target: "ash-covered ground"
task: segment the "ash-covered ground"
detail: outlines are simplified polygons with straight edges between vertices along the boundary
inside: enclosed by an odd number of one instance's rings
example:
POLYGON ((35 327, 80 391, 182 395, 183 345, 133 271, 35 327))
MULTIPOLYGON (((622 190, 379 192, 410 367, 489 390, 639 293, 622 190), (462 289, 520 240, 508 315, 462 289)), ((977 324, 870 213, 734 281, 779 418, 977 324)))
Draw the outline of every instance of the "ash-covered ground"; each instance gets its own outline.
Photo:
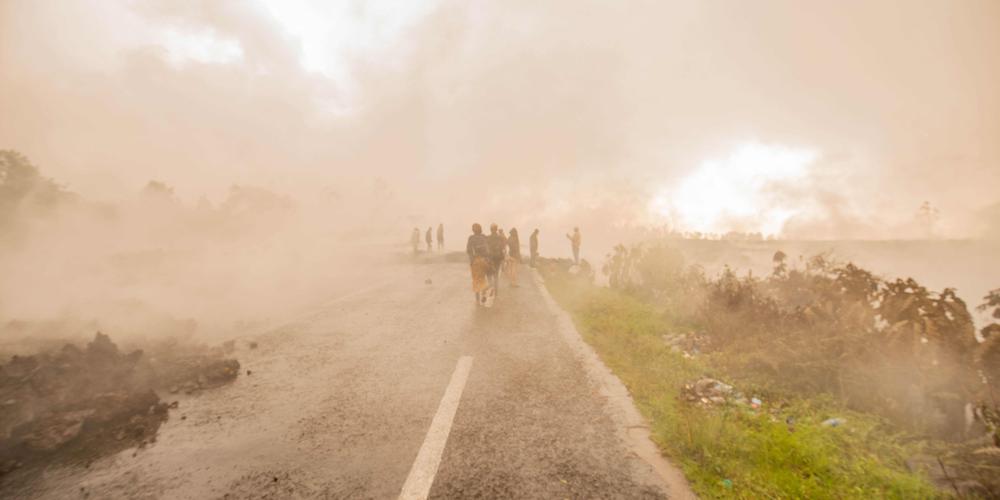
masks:
POLYGON ((93 460, 131 448, 141 449, 156 441, 159 426, 173 415, 180 404, 171 396, 181 393, 189 394, 214 388, 234 380, 240 374, 240 363, 231 356, 236 347, 234 340, 215 347, 169 340, 126 351, 120 348, 109 335, 98 332, 88 344, 66 343, 59 347, 51 346, 31 355, 14 355, 0 367, 0 487, 5 489, 31 480, 51 465, 88 467, 93 460))

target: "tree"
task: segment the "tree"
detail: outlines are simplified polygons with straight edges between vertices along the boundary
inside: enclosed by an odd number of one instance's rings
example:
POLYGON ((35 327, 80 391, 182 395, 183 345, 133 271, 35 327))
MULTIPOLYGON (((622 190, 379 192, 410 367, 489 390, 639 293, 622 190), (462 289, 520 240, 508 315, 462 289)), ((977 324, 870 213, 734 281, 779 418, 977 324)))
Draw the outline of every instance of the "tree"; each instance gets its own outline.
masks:
POLYGON ((28 158, 16 151, 10 150, 0 150, 0 226, 10 224, 13 220, 15 212, 23 206, 36 212, 52 209, 58 204, 72 199, 73 195, 65 190, 51 179, 43 177, 36 166, 31 163, 28 158))
MULTIPOLYGON (((987 383, 990 399, 994 407, 998 404, 994 390, 1000 383, 1000 323, 996 321, 982 328, 980 332, 983 339, 977 358, 979 367, 987 383)), ((980 311, 985 312, 990 311, 993 319, 1000 320, 1000 288, 990 291, 983 299, 983 303, 976 308, 980 311)))
POLYGON ((787 263, 786 265, 787 255, 783 251, 779 250, 775 252, 772 258, 772 262, 774 266, 773 270, 773 274, 777 276, 783 276, 787 274, 787 263))

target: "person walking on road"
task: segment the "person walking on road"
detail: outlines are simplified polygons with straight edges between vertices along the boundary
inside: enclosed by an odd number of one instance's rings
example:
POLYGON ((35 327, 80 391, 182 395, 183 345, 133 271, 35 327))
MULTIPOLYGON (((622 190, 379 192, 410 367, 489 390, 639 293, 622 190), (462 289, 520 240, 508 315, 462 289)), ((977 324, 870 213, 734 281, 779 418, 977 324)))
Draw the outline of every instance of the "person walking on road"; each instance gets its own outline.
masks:
POLYGON ((508 241, 508 237, 505 232, 504 228, 500 227, 498 231, 500 238, 501 244, 500 242, 502 256, 500 258, 500 265, 498 269, 498 275, 503 274, 507 265, 508 241))
POLYGON ((519 287, 518 280, 518 272, 521 259, 520 248, 520 243, 518 233, 516 228, 511 228, 509 236, 507 240, 508 254, 507 261, 507 275, 510 281, 511 287, 515 288, 519 287))
POLYGON ((500 269, 498 271, 502 273, 506 267, 507 263, 508 243, 508 236, 505 232, 504 228, 500 227, 498 230, 499 235, 502 242, 502 247, 503 257, 501 263, 500 269))
POLYGON ((425 239, 428 253, 429 251, 430 253, 433 249, 433 245, 432 247, 433 242, 432 235, 432 227, 428 227, 428 228, 425 234, 425 239))
POLYGON ((420 230, 415 227, 411 233, 411 243, 414 255, 419 252, 420 239, 420 230))
POLYGON ((487 301, 488 281, 487 276, 491 267, 491 255, 487 238, 482 232, 482 227, 476 222, 472 227, 473 234, 468 237, 467 244, 467 253, 469 257, 472 281, 472 287, 476 297, 477 304, 481 305, 485 305, 487 301))
POLYGON ((437 241, 437 247, 439 251, 444 250, 444 233, 443 222, 438 226, 436 235, 437 241))
POLYGON ((490 262, 491 266, 488 278, 492 295, 496 295, 499 288, 499 275, 502 268, 505 257, 506 241, 502 234, 498 232, 498 227, 495 223, 490 226, 491 234, 487 237, 490 254, 490 262))
POLYGON ((536 228, 532 233, 529 239, 530 259, 530 266, 534 269, 538 255, 538 238, 539 230, 536 228))
POLYGON ((567 234, 566 236, 571 242, 574 263, 579 266, 579 254, 581 242, 581 236, 580 232, 579 227, 574 227, 574 230, 572 234, 567 234))

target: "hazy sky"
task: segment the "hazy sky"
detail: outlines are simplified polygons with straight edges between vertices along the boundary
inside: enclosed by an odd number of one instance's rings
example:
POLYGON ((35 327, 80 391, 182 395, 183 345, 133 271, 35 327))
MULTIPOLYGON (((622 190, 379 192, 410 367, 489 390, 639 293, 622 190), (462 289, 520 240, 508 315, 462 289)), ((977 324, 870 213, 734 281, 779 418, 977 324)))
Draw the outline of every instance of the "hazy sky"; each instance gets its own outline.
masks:
POLYGON ((913 214, 925 199, 939 208, 941 236, 973 236, 983 228, 982 209, 1000 201, 1000 5, 996 0, 678 1, 417 1, 173 0, 152 1, 0 0, 0 146, 25 152, 47 174, 88 197, 113 199, 134 193, 151 178, 173 184, 184 199, 219 198, 231 183, 259 184, 299 196, 371 185, 377 177, 427 213, 521 214, 562 223, 585 213, 592 224, 670 223, 684 230, 758 230, 819 238, 913 236, 913 214))

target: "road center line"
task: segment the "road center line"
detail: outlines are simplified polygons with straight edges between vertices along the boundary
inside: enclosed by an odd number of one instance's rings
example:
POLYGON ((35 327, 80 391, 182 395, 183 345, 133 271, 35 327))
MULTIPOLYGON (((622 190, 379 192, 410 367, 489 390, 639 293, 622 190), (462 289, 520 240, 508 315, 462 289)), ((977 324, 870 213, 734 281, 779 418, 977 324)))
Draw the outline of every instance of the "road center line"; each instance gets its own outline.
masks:
POLYGON ((459 360, 418 454, 400 494, 399 499, 426 499, 429 493, 440 464, 442 456, 463 391, 471 369, 473 357, 469 356, 462 356, 459 360))

